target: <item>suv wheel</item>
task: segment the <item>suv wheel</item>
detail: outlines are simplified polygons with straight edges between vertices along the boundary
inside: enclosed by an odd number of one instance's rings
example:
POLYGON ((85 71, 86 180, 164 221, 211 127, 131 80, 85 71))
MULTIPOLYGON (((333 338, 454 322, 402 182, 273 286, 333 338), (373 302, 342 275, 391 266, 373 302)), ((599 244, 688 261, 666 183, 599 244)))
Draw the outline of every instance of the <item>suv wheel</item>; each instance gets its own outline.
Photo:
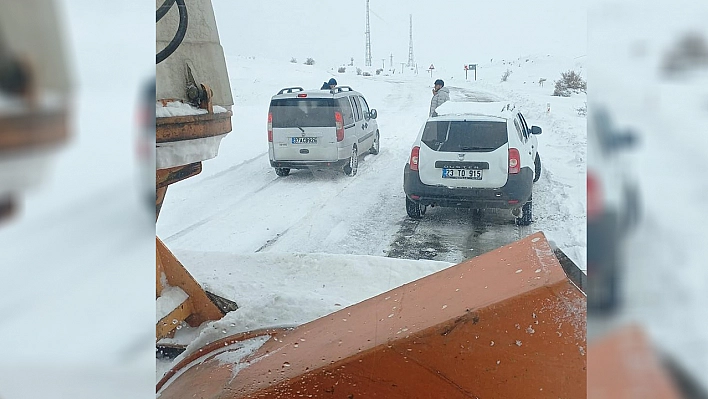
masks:
POLYGON ((344 172, 349 176, 355 176, 358 170, 358 157, 357 148, 355 145, 352 149, 352 153, 348 163, 344 167, 344 172))
POLYGON ((413 201, 406 197, 406 210, 409 217, 416 219, 421 219, 426 212, 428 206, 421 206, 420 203, 413 201))
POLYGON ((288 168, 275 168, 276 175, 282 177, 288 176, 290 172, 290 169, 288 168))
POLYGON ((522 207, 520 216, 516 218, 516 225, 523 226, 527 226, 531 224, 532 220, 532 196, 522 207))
POLYGON ((533 182, 534 182, 538 181, 541 175, 541 162, 539 154, 537 153, 534 160, 534 172, 535 170, 534 177, 533 182))
POLYGON ((372 146, 369 151, 372 155, 376 155, 379 153, 380 145, 380 137, 378 129, 375 134, 374 139, 372 146))

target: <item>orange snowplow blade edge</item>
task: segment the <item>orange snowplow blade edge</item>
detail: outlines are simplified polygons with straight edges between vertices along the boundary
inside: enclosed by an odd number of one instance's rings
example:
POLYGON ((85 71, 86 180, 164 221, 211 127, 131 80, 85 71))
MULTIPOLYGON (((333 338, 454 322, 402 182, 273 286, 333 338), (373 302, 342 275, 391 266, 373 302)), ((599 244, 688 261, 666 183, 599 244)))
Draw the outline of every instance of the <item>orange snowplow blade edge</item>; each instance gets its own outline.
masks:
POLYGON ((255 398, 459 398, 586 397, 586 296, 566 276, 542 233, 537 234, 392 290, 288 331, 275 334, 255 352, 233 365, 227 352, 241 349, 240 343, 204 356, 197 365, 185 370, 165 386, 158 395, 159 399, 206 398, 216 399, 255 398))

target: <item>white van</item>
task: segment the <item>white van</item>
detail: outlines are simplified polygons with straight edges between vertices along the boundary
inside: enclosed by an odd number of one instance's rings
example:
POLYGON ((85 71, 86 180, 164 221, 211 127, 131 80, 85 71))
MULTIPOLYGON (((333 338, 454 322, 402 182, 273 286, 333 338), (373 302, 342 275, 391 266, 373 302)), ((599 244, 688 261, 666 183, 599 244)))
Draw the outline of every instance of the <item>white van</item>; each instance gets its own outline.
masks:
POLYGON ((377 122, 377 111, 370 108, 363 95, 346 86, 341 86, 331 90, 305 90, 300 87, 284 88, 272 97, 268 115, 268 138, 270 163, 278 176, 287 176, 291 169, 304 169, 314 167, 328 167, 341 168, 347 175, 354 176, 357 172, 359 155, 368 152, 375 155, 379 153, 380 137, 377 122))

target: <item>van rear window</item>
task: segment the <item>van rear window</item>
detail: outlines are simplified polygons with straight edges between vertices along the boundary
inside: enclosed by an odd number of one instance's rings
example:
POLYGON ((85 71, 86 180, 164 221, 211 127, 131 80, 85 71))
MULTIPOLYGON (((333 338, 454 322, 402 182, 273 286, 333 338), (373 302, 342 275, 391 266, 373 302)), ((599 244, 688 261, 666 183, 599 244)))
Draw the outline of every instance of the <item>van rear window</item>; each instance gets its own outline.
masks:
POLYGON ((425 126, 422 138, 422 142, 435 151, 450 152, 490 152, 500 147, 508 142, 506 122, 486 121, 428 121, 425 126))
POLYGON ((335 121, 334 114, 336 110, 334 99, 320 98, 292 98, 284 99, 272 100, 270 106, 270 112, 272 112, 272 118, 273 128, 304 127, 335 127, 335 121))

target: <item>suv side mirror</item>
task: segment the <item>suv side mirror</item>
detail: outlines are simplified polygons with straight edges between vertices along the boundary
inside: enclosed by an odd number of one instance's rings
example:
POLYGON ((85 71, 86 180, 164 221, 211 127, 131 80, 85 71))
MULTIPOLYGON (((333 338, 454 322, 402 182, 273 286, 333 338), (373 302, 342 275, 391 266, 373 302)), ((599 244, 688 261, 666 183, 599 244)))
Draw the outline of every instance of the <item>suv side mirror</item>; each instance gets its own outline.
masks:
POLYGON ((377 110, 375 109, 371 109, 369 113, 370 117, 370 118, 375 119, 377 118, 377 110))
POLYGON ((538 135, 542 133, 542 129, 540 127, 536 126, 532 126, 531 129, 531 133, 535 135, 538 135))

